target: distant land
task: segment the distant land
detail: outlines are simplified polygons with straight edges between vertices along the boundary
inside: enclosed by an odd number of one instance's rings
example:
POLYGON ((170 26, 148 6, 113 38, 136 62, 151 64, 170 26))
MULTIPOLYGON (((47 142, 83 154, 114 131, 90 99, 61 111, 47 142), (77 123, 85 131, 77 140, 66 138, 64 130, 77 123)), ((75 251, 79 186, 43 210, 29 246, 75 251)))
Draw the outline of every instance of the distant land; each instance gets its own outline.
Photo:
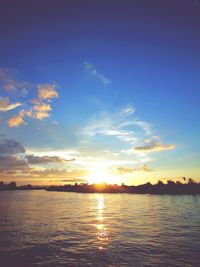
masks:
POLYGON ((0 183, 0 191, 28 190, 41 190, 61 192, 66 192, 89 193, 119 193, 142 194, 157 194, 162 195, 166 194, 175 195, 193 195, 200 194, 200 183, 195 181, 189 177, 189 179, 183 178, 184 182, 176 181, 168 180, 167 183, 164 183, 160 180, 154 185, 149 182, 148 183, 136 186, 130 186, 123 184, 119 185, 115 184, 108 184, 104 183, 98 184, 93 184, 81 183, 61 185, 45 186, 34 186, 30 184, 25 185, 17 186, 16 182, 12 182, 7 184, 2 181, 0 183))

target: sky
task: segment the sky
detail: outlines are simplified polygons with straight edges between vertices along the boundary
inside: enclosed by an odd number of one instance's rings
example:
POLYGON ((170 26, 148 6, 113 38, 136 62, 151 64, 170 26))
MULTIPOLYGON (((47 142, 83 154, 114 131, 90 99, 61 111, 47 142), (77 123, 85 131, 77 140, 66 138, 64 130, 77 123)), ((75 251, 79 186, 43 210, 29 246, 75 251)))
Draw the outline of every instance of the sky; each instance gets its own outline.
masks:
POLYGON ((19 184, 60 184, 88 182, 92 183, 102 182, 135 185, 149 182, 154 183, 159 179, 169 179, 180 180, 184 177, 190 177, 199 181, 200 177, 200 125, 199 121, 200 115, 199 101, 200 95, 200 0, 162 0, 85 1, 43 0, 16 1, 2 0, 0 11, 0 168, 0 180, 7 182, 15 181, 19 184))

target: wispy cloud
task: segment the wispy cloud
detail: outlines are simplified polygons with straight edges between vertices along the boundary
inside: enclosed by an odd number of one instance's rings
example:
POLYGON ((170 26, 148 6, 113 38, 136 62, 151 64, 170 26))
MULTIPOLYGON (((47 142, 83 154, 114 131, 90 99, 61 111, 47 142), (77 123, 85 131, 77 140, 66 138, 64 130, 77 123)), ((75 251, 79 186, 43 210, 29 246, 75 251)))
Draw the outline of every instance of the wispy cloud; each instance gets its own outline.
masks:
POLYGON ((21 80, 15 77, 17 76, 17 70, 6 69, 2 68, 4 69, 0 69, 0 87, 7 92, 11 93, 15 93, 19 96, 26 96, 32 88, 33 87, 32 84, 26 81, 21 80))
POLYGON ((153 170, 151 169, 145 164, 144 164, 140 167, 134 168, 126 167, 122 167, 124 166, 119 167, 115 170, 115 174, 116 173, 120 175, 128 174, 139 171, 147 172, 151 172, 153 170))
POLYGON ((142 121, 138 119, 134 116, 135 110, 132 105, 127 105, 117 112, 111 114, 106 112, 102 112, 99 116, 94 118, 92 122, 84 128, 85 135, 92 136, 100 135, 107 136, 112 136, 119 139, 120 141, 125 142, 129 144, 135 144, 138 142, 138 138, 141 139, 141 130, 143 135, 147 136, 151 134, 151 126, 149 123, 142 121))
POLYGON ((141 146, 138 146, 133 149, 136 150, 134 151, 147 153, 151 152, 155 152, 167 150, 171 150, 175 149, 175 145, 173 144, 162 144, 160 140, 160 137, 157 136, 155 137, 154 138, 145 140, 145 145, 141 146))
POLYGON ((86 70, 87 70, 89 74, 97 78, 102 84, 106 86, 107 85, 111 84, 111 80, 107 78, 100 72, 91 64, 87 62, 84 62, 84 66, 86 70))
POLYGON ((10 104, 9 102, 10 102, 8 97, 4 97, 6 98, 0 98, 0 111, 4 111, 5 112, 16 108, 22 105, 22 103, 18 102, 10 104))

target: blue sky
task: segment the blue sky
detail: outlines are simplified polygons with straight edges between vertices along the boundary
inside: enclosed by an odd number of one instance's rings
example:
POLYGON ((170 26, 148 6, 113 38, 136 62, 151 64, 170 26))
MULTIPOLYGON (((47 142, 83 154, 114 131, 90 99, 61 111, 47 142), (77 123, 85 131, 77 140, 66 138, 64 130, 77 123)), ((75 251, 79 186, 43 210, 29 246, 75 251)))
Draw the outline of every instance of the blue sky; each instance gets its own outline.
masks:
POLYGON ((100 181, 104 179, 108 182, 125 182, 131 184, 143 183, 147 181, 154 182, 160 178, 179 179, 184 176, 199 179, 200 146, 199 141, 200 126, 199 121, 200 56, 199 52, 200 42, 200 1, 192 1, 114 1, 59 1, 23 1, 4 1, 0 13, 1 21, 0 32, 1 36, 0 51, 0 128, 0 159, 6 167, 0 169, 2 180, 15 180, 20 183, 62 183, 68 181, 100 181))

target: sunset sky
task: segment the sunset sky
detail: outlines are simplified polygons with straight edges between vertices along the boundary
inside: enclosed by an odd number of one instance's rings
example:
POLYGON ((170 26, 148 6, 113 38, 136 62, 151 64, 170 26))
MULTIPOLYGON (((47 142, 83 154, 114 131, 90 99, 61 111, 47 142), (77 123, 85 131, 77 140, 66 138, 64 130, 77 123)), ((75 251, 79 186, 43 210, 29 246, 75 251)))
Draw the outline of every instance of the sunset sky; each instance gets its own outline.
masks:
POLYGON ((200 19, 200 0, 180 0, 158 1, 154 0, 118 1, 65 1, 60 0, 12 1, 1 1, 0 14, 0 181, 8 182, 15 181, 19 184, 61 184, 79 182, 98 182, 135 184, 141 184, 148 181, 153 183, 162 178, 179 179, 184 176, 196 179, 200 178, 200 19))

